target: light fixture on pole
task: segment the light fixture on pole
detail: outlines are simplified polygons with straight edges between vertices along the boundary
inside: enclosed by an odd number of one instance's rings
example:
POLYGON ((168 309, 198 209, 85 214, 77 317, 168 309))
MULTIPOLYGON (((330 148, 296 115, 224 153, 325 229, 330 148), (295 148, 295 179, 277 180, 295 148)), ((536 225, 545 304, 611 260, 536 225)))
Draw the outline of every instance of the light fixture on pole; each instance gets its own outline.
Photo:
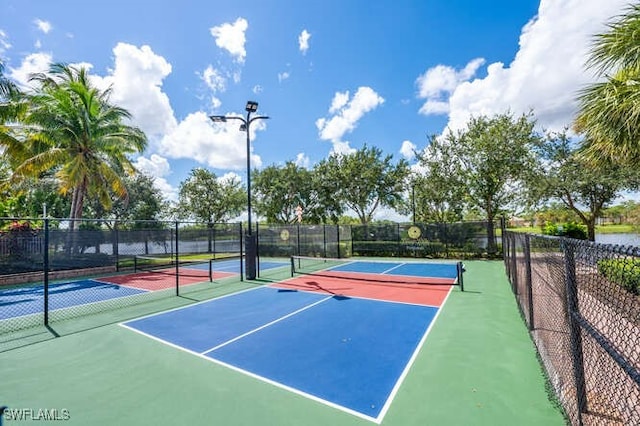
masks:
POLYGON ((246 278, 252 280, 256 278, 257 241, 255 236, 252 231, 252 217, 251 194, 251 174, 250 151, 250 126, 252 122, 262 119, 268 119, 268 116, 258 116, 251 117, 251 113, 256 113, 258 108, 258 103, 254 101, 248 101, 245 108, 247 113, 246 118, 238 116, 230 116, 214 115, 209 118, 215 123, 225 123, 229 120, 241 120, 240 131, 246 131, 246 151, 247 173, 247 202, 248 222, 247 232, 245 236, 245 262, 246 278))

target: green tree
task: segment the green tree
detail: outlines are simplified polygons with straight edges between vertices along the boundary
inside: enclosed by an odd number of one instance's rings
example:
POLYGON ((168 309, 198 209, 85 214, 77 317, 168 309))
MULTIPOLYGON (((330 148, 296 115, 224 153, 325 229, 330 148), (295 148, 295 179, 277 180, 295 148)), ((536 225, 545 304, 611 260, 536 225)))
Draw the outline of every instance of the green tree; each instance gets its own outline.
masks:
POLYGON ((110 210, 106 210, 102 204, 96 200, 91 201, 88 206, 92 217, 97 219, 106 218, 110 218, 118 220, 137 221, 154 221, 161 220, 164 214, 168 212, 168 201, 165 200, 160 190, 154 186, 154 179, 142 173, 137 173, 132 176, 125 176, 123 180, 127 190, 127 198, 118 198, 114 200, 110 210))
POLYGON ((477 208, 483 212, 487 220, 488 254, 496 253, 494 219, 516 201, 516 196, 520 191, 525 173, 530 170, 534 161, 531 148, 538 143, 539 137, 534 131, 534 122, 531 115, 522 115, 516 119, 509 112, 491 117, 482 116, 470 119, 466 129, 457 133, 449 132, 446 136, 446 143, 457 147, 465 186, 467 193, 467 201, 470 209, 477 208))
POLYGON ((575 128, 580 133, 584 133, 588 148, 585 152, 589 158, 596 159, 608 158, 610 160, 636 162, 640 157, 640 90, 640 4, 628 6, 622 14, 609 23, 607 32, 595 35, 592 49, 586 64, 587 68, 595 71, 602 80, 588 86, 578 94, 579 110, 575 122, 575 128))
POLYGON ((541 201, 558 201, 572 211, 586 227, 589 240, 595 241, 595 227, 597 218, 601 216, 605 208, 613 202, 623 189, 636 189, 640 181, 640 173, 637 169, 603 159, 597 163, 590 162, 582 155, 576 143, 572 142, 565 133, 549 134, 544 142, 539 145, 537 171, 529 182, 530 199, 541 201))
POLYGON ((414 204, 416 220, 426 222, 447 222, 460 220, 463 213, 466 193, 457 146, 445 140, 432 136, 427 147, 421 152, 417 153, 419 173, 415 173, 411 179, 412 191, 411 200, 414 204))
POLYGON ((357 215, 362 224, 370 223, 376 210, 380 207, 398 208, 403 202, 402 195, 405 189, 409 168, 406 160, 401 160, 394 165, 392 155, 382 156, 382 151, 374 147, 370 148, 366 146, 352 153, 346 154, 334 154, 318 163, 315 169, 319 176, 323 178, 322 184, 325 191, 357 215))
POLYGON ((202 168, 194 168, 187 179, 179 184, 179 199, 177 209, 177 216, 181 218, 190 218, 209 223, 215 223, 227 221, 239 215, 243 210, 246 199, 246 192, 237 178, 221 180, 214 173, 202 168))
MULTIPOLYGON (((126 189, 122 176, 135 170, 127 155, 142 152, 146 146, 146 137, 140 129, 123 124, 131 115, 124 109, 109 103, 110 89, 101 91, 91 85, 86 69, 57 63, 52 65, 48 73, 32 75, 32 79, 38 86, 28 99, 30 106, 22 122, 24 126, 24 144, 28 154, 20 158, 20 164, 14 169, 13 179, 38 178, 47 171, 54 170, 61 193, 71 195, 70 219, 82 218, 85 197, 90 196, 96 198, 108 209, 111 205, 113 196, 126 197, 126 189)), ((71 221, 71 229, 75 228, 75 222, 71 221)))
POLYGON ((330 196, 328 192, 323 191, 322 177, 314 170, 309 170, 297 165, 293 161, 288 161, 281 167, 275 165, 269 166, 254 173, 254 192, 257 202, 257 211, 271 223, 292 223, 297 221, 297 208, 302 208, 302 220, 307 223, 321 223, 326 222, 328 218, 337 218, 335 212, 340 208, 335 202, 335 197, 330 196))

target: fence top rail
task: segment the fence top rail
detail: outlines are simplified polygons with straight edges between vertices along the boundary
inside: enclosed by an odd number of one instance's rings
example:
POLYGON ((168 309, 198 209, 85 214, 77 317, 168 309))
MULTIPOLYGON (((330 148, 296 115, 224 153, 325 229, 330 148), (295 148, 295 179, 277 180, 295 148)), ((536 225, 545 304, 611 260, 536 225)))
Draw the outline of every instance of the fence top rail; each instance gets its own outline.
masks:
POLYGON ((523 239, 526 235, 531 239, 545 240, 569 244, 575 247, 582 247, 594 249, 609 253, 640 257, 640 247, 636 246, 620 244, 602 243, 585 240, 575 239, 567 237, 546 235, 520 232, 507 230, 505 233, 506 236, 522 236, 523 239))

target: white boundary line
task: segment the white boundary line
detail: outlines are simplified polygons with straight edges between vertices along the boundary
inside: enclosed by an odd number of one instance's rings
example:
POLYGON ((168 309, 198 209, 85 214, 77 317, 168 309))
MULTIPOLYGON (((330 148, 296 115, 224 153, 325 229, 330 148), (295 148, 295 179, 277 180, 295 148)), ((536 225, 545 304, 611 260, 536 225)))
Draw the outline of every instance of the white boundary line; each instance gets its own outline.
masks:
POLYGON ((440 306, 420 341, 416 347, 411 357, 407 363, 404 370, 402 372, 377 418, 376 423, 380 424, 390 407, 392 402, 395 397, 408 373, 425 343, 426 339, 436 322, 452 291, 452 287, 451 287, 441 306, 440 306))
MULTIPOLYGON (((64 310, 68 310, 76 308, 80 308, 96 304, 102 303, 130 297, 142 296, 140 295, 155 293, 151 291, 132 287, 122 286, 112 283, 107 283, 91 278, 87 279, 79 280, 71 282, 58 282, 48 285, 63 285, 72 284, 75 282, 90 281, 94 281, 100 284, 113 286, 122 287, 132 290, 136 290, 140 292, 138 293, 118 296, 95 301, 51 309, 49 309, 49 313, 58 312, 64 310)), ((44 309, 36 312, 27 314, 0 319, 0 322, 5 321, 37 315, 40 316, 44 315, 44 309)), ((44 293, 41 297, 44 300, 44 293)), ((49 298, 51 302, 51 293, 49 298)), ((43 289, 44 285, 42 285, 43 289)), ((163 289, 162 291, 167 289, 163 289)))
POLYGON ((221 366, 253 378, 265 383, 269 384, 328 406, 372 422, 379 423, 375 418, 363 414, 359 412, 323 399, 316 396, 267 378, 216 359, 206 355, 169 342, 129 326, 121 322, 120 326, 140 335, 147 337, 158 342, 187 353, 198 357, 204 360, 221 366))
POLYGON ((298 309, 272 321, 254 329, 244 333, 234 338, 220 344, 210 349, 203 351, 202 354, 207 354, 250 335, 284 320, 300 313, 317 305, 333 298, 333 296, 327 296, 325 298, 310 304, 298 309))
MULTIPOLYGON (((446 297, 440 307, 424 305, 364 298, 358 299, 371 300, 386 303, 397 303, 438 309, 413 352, 410 358, 391 391, 377 417, 372 417, 357 411, 318 397, 260 375, 251 372, 213 358, 207 355, 216 350, 281 321, 333 298, 338 295, 331 295, 277 319, 216 346, 203 352, 197 352, 172 343, 137 329, 124 323, 117 324, 122 327, 159 342, 238 372, 253 378, 339 410, 377 424, 381 424, 396 395, 422 348, 442 309, 445 305, 454 287, 450 287, 446 297)), ((145 316, 136 319, 146 318, 212 301, 237 294, 266 287, 257 287, 222 296, 218 298, 200 302, 145 316)))
POLYGON ((263 288, 268 288, 263 286, 259 286, 238 291, 227 294, 222 295, 214 298, 201 301, 173 308, 167 310, 154 313, 143 316, 138 317, 131 319, 118 323, 118 325, 126 326, 125 323, 156 316, 175 311, 185 309, 202 304, 209 303, 217 300, 236 295, 251 291, 257 290, 263 288))

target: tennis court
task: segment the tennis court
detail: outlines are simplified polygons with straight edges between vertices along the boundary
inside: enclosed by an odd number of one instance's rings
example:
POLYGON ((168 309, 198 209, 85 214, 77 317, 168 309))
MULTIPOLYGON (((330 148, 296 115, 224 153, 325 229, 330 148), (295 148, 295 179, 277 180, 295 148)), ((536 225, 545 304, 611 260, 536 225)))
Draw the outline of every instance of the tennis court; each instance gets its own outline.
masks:
POLYGON ((561 425, 564 418, 545 392, 545 381, 526 330, 519 317, 500 262, 475 262, 466 263, 464 292, 459 282, 457 265, 439 265, 445 272, 428 272, 410 261, 404 266, 357 263, 330 265, 302 274, 299 268, 281 272, 280 278, 246 284, 230 279, 217 288, 219 297, 184 306, 169 306, 162 312, 0 353, 0 404, 12 408, 66 407, 70 424, 161 424, 362 425, 486 424, 561 425), (406 281, 414 273, 414 282, 406 281))
MULTIPOLYGON (((88 279, 82 279, 58 282, 49 284, 48 308, 52 311, 134 296, 149 292, 175 289, 176 285, 185 286, 239 275, 242 267, 240 260, 230 260, 199 262, 186 262, 182 264, 174 265, 153 265, 138 269, 134 272, 88 279)), ((44 306, 44 286, 41 282, 8 288, 0 289, 0 320, 8 319, 42 313, 44 306)), ((267 269, 284 266, 281 262, 268 262, 262 267, 267 269)))
MULTIPOLYGON (((377 423, 381 421, 414 356, 419 350, 451 287, 442 285, 446 281, 453 285, 457 279, 456 264, 414 263, 322 260, 312 279, 314 285, 309 286, 309 276, 301 277, 122 324, 128 328, 196 355, 201 356, 256 378, 377 423), (383 275, 388 287, 394 287, 393 278, 399 279, 394 292, 380 292, 375 279, 383 275), (409 273, 422 288, 406 285, 409 273), (429 282, 437 282, 438 288, 429 288, 429 282)), ((291 260, 299 264, 303 259, 291 260)))

